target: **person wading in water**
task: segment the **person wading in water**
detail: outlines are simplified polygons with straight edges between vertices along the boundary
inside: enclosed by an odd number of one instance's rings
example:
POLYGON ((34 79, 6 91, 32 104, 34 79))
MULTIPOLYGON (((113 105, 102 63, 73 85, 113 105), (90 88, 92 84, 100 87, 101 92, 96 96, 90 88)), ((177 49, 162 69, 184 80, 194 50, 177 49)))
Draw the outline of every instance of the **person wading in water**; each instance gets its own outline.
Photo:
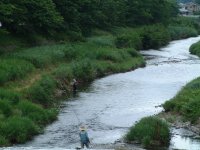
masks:
POLYGON ((85 126, 81 126, 80 129, 80 133, 79 133, 81 144, 81 148, 84 148, 85 145, 87 149, 88 148, 89 148, 90 141, 88 135, 86 131, 86 127, 85 126))
POLYGON ((72 83, 70 84, 72 84, 73 94, 74 95, 76 95, 77 89, 77 85, 78 83, 76 79, 73 79, 72 83))

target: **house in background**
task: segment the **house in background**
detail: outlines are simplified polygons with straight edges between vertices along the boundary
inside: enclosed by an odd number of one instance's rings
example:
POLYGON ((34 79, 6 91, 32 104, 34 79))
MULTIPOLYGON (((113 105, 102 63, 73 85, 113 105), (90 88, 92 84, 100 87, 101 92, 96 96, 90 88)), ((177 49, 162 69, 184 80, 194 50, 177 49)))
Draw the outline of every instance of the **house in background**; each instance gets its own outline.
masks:
POLYGON ((196 3, 192 2, 188 2, 190 3, 184 3, 186 4, 180 3, 179 5, 179 9, 180 15, 191 15, 197 12, 200 12, 200 5, 196 3))

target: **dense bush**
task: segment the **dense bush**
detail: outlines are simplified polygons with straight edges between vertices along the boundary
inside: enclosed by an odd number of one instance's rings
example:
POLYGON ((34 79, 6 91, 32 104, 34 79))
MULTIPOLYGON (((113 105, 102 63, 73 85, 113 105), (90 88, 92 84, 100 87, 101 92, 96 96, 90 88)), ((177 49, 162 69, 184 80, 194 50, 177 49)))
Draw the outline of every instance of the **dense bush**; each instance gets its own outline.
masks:
POLYGON ((194 37, 198 35, 198 32, 195 28, 189 27, 173 26, 169 26, 168 29, 172 40, 183 39, 183 38, 194 37))
POLYGON ((3 145, 8 139, 9 143, 23 143, 29 139, 34 135, 38 133, 39 132, 38 128, 39 129, 30 119, 18 117, 12 117, 10 118, 4 122, 1 122, 0 125, 0 136, 6 141, 3 141, 3 145), (4 137, 6 138, 3 138, 4 137))
POLYGON ((72 63, 72 65, 71 65, 74 77, 79 80, 83 80, 85 82, 91 81, 93 78, 94 80, 95 74, 94 66, 93 66, 91 61, 89 59, 85 59, 83 60, 82 60, 72 63))
POLYGON ((198 42, 194 44, 190 47, 190 53, 196 55, 200 57, 200 42, 198 42))
POLYGON ((5 117, 9 117, 12 113, 12 108, 10 103, 8 103, 10 102, 5 99, 0 99, 0 110, 4 115, 5 117))
POLYGON ((126 28, 119 29, 122 30, 118 33, 122 33, 120 35, 119 34, 115 40, 115 43, 116 47, 121 48, 136 48, 134 49, 140 50, 142 47, 142 37, 140 35, 140 31, 137 30, 139 29, 132 30, 134 29, 126 28))
POLYGON ((170 35, 167 29, 162 25, 153 25, 151 26, 145 26, 141 29, 142 45, 143 49, 145 49, 160 48, 162 46, 167 45, 170 40, 170 35))
POLYGON ((44 109, 40 106, 32 103, 28 101, 21 101, 17 106, 18 109, 22 112, 21 116, 26 117, 27 117, 33 121, 35 123, 41 126, 42 125, 46 124, 50 122, 55 119, 51 113, 47 110, 44 109))
POLYGON ((94 36, 90 38, 88 38, 88 40, 89 42, 94 44, 100 46, 104 47, 105 46, 113 47, 114 43, 114 39, 113 35, 109 34, 107 35, 94 36))
POLYGON ((34 66, 30 63, 24 60, 16 59, 0 59, 0 83, 1 85, 9 81, 14 81, 12 80, 20 79, 24 77, 29 73, 34 70, 34 66))
POLYGON ((170 131, 167 123, 164 121, 156 117, 147 117, 142 119, 132 127, 125 137, 128 142, 133 141, 138 141, 144 145, 146 147, 156 146, 157 145, 166 146, 169 144, 170 138, 170 131))
POLYGON ((172 26, 187 27, 192 28, 198 31, 199 34, 200 30, 199 18, 185 17, 181 16, 183 17, 178 16, 180 17, 176 17, 171 20, 170 25, 172 26))
POLYGON ((63 81, 64 82, 71 81, 73 78, 73 72, 71 67, 69 67, 71 66, 67 64, 63 64, 59 66, 53 73, 53 74, 57 80, 63 81))
POLYGON ((199 120, 200 114, 199 107, 200 109, 200 100, 199 102, 200 96, 200 78, 198 78, 194 80, 186 85, 174 98, 169 101, 165 102, 165 103, 163 106, 166 112, 167 111, 173 111, 177 113, 182 115, 185 119, 190 121, 193 123, 194 123, 199 120))
POLYGON ((49 65, 58 62, 56 61, 60 61, 64 60, 65 55, 64 50, 65 52, 65 45, 53 45, 51 46, 44 46, 32 48, 27 49, 11 54, 11 57, 22 59, 24 59, 35 65, 35 67, 39 68, 43 68, 49 65))
POLYGON ((21 97, 20 94, 13 91, 8 90, 1 88, 0 91, 0 99, 6 99, 12 104, 17 104, 19 101, 21 97))
POLYGON ((53 98, 55 87, 56 89, 56 84, 54 79, 52 77, 48 76, 44 76, 42 79, 37 82, 27 91, 27 95, 28 99, 32 100, 34 102, 41 104, 45 106, 49 106, 53 104, 54 102, 53 98))

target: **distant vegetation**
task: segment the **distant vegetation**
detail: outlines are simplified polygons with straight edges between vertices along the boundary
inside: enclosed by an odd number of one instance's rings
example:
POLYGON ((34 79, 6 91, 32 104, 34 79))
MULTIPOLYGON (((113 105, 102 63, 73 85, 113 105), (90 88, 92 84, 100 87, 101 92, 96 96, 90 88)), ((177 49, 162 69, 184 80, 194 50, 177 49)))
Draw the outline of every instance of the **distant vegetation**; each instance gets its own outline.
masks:
POLYGON ((134 125, 126 135, 125 138, 128 142, 139 142, 146 148, 150 148, 158 146, 168 146, 170 139, 170 132, 168 124, 164 121, 156 117, 147 117, 142 119, 134 125))
POLYGON ((62 41, 80 41, 84 40, 84 37, 91 35, 93 30, 97 28, 103 30, 109 30, 115 27, 122 27, 126 26, 133 27, 144 25, 149 25, 159 23, 167 24, 171 18, 177 14, 177 7, 175 1, 171 0, 162 0, 159 2, 156 0, 126 0, 128 1, 120 0, 103 0, 99 1, 93 0, 42 0, 44 1, 34 0, 28 1, 2 0, 0 3, 0 21, 2 24, 0 31, 0 51, 8 51, 17 48, 29 45, 34 45, 47 44, 62 41))

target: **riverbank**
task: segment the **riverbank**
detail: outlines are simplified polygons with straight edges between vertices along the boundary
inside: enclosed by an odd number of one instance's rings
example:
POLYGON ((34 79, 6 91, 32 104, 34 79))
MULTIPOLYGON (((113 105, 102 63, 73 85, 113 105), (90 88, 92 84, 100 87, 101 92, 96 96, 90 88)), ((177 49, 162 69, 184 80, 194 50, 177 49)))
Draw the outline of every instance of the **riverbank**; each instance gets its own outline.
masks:
POLYGON ((171 39, 166 29, 160 25, 152 25, 135 29, 131 28, 117 28, 112 32, 96 31, 92 37, 87 38, 85 42, 65 43, 56 45, 35 47, 15 51, 11 53, 7 53, 1 56, 0 68, 2 69, 0 76, 0 80, 1 88, 0 92, 1 104, 1 118, 0 129, 1 133, 0 140, 0 145, 5 146, 15 143, 23 143, 30 139, 35 135, 43 132, 43 128, 57 118, 59 101, 58 99, 62 96, 70 97, 72 92, 71 81, 75 78, 79 81, 79 86, 88 83, 90 83, 95 79, 109 74, 129 71, 145 65, 144 58, 134 49, 145 48, 157 48, 166 45, 169 41, 171 39), (25 130, 21 130, 21 125, 25 130))
POLYGON ((103 31, 103 35, 89 38, 86 42, 73 43, 69 43, 51 46, 45 46, 26 49, 3 55, 0 64, 2 71, 0 74, 0 80, 1 88, 0 92, 1 114, 0 121, 1 119, 0 128, 1 133, 0 140, 0 146, 7 146, 14 143, 23 143, 42 131, 45 126, 55 120, 59 111, 58 107, 60 103, 58 99, 63 96, 71 97, 72 89, 71 83, 74 77, 78 82, 78 88, 82 85, 90 83, 95 79, 109 74, 114 73, 129 71, 145 65, 145 62, 142 56, 133 48, 123 48, 119 49, 114 46, 114 35, 103 31))
MULTIPOLYGON (((163 104, 163 109, 164 107, 165 112, 160 113, 158 116, 166 120, 170 123, 172 127, 179 128, 184 128, 189 130, 195 133, 194 138, 199 138, 200 132, 200 107, 199 102, 200 86, 200 78, 196 78, 183 87, 175 97, 168 101, 163 104)), ((190 53, 191 53, 195 55, 200 56, 200 42, 197 42, 190 47, 190 53)))

